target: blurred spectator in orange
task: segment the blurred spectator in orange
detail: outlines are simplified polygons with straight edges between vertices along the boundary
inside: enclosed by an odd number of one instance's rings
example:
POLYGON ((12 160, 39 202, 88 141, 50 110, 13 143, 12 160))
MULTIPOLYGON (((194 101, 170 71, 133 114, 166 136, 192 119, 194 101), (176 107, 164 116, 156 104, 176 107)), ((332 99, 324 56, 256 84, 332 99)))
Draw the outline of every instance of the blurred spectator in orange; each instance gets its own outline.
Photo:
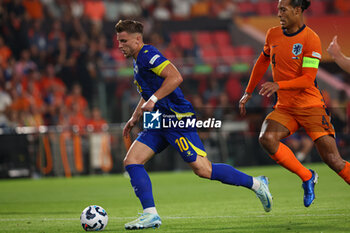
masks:
POLYGON ((103 120, 100 109, 96 107, 94 107, 91 112, 91 119, 89 119, 87 124, 88 124, 89 127, 93 126, 93 131, 96 132, 96 131, 100 131, 105 127, 107 126, 107 122, 104 118, 103 120))
POLYGON ((16 89, 11 89, 11 94, 13 101, 10 107, 11 111, 17 112, 24 111, 28 111, 30 107, 30 102, 28 98, 26 98, 25 93, 24 95, 23 91, 18 92, 16 89))
POLYGON ((34 95, 42 97, 41 96, 41 87, 40 83, 41 75, 37 70, 28 69, 27 74, 21 77, 21 82, 22 90, 24 91, 28 91, 29 87, 29 85, 31 85, 33 90, 34 95))
POLYGON ((210 15, 210 11, 211 11, 210 7, 210 3, 209 0, 198 0, 192 5, 191 12, 191 16, 194 17, 205 17, 210 15))
POLYGON ((78 112, 82 113, 87 109, 88 105, 87 101, 86 100, 82 95, 82 92, 81 85, 77 83, 73 85, 71 92, 71 94, 67 96, 65 100, 65 104, 68 108, 69 110, 73 110, 73 108, 75 108, 74 110, 78 112))
POLYGON ((102 0, 86 0, 84 3, 84 12, 85 16, 86 16, 95 23, 96 23, 100 24, 105 14, 105 6, 102 0))
POLYGON ((73 102, 71 108, 71 112, 69 112, 69 121, 68 119, 69 125, 74 126, 78 126, 80 130, 83 130, 87 124, 88 121, 86 117, 85 116, 84 112, 81 111, 79 103, 75 102, 73 102))
POLYGON ((37 127, 41 125, 44 125, 43 116, 42 118, 41 110, 35 106, 31 106, 28 110, 22 111, 20 113, 20 118, 21 126, 32 126, 37 127))
POLYGON ((55 90, 55 93, 58 95, 64 95, 66 87, 66 86, 62 80, 56 77, 55 67, 51 64, 48 64, 46 67, 46 75, 44 75, 40 82, 40 85, 44 96, 48 96, 47 95, 51 90, 55 90))
POLYGON ((13 100, 13 102, 11 106, 11 110, 16 111, 29 111, 31 106, 33 106, 41 110, 42 110, 43 106, 43 102, 40 90, 40 86, 38 80, 40 77, 39 71, 29 69, 26 76, 14 75, 11 85, 11 93, 13 100))
POLYGON ((4 43, 4 40, 2 36, 0 36, 0 68, 6 68, 8 65, 8 61, 12 54, 12 52, 10 48, 4 43))
POLYGON ((43 6, 40 0, 23 0, 23 5, 26 9, 28 14, 29 14, 30 18, 35 19, 43 19, 44 14, 43 13, 43 6))

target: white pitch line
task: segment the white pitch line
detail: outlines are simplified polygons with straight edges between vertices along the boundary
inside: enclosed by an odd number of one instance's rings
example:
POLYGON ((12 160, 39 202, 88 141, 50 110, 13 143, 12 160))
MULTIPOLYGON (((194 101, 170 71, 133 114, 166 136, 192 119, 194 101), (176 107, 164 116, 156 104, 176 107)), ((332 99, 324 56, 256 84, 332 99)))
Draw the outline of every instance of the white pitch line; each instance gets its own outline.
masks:
MULTIPOLYGON (((18 222, 25 221, 75 221, 79 221, 79 217, 76 218, 45 218, 41 219, 29 218, 9 218, 5 219, 1 217, 0 222, 15 221, 20 221, 18 222)), ((225 218, 240 218, 243 216, 162 216, 162 219, 206 219, 225 218)), ((321 217, 350 216, 350 214, 298 214, 294 215, 289 215, 289 217, 321 217)), ((264 217, 282 217, 279 215, 275 215, 268 214, 264 215, 252 215, 248 217, 250 218, 255 217, 259 218, 264 217)), ((132 217, 109 217, 109 219, 120 220, 124 220, 133 219, 136 217, 134 216, 132 217)))

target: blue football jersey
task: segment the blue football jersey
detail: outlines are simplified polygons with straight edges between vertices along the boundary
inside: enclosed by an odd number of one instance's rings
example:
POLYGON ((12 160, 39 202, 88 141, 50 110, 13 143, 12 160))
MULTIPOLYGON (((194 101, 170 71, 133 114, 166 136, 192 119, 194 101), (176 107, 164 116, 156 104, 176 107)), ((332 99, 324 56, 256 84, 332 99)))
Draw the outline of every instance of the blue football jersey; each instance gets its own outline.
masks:
MULTIPOLYGON (((135 62, 133 59, 134 75, 134 83, 136 84, 138 92, 139 92, 143 99, 147 101, 161 86, 164 80, 160 75, 164 68, 170 63, 154 46, 150 45, 144 45, 140 51, 135 62)), ((194 110, 192 104, 184 98, 184 96, 180 88, 178 86, 174 91, 167 96, 160 100, 156 102, 154 111, 158 110, 164 114, 177 114, 181 116, 190 116, 194 115, 194 110)))

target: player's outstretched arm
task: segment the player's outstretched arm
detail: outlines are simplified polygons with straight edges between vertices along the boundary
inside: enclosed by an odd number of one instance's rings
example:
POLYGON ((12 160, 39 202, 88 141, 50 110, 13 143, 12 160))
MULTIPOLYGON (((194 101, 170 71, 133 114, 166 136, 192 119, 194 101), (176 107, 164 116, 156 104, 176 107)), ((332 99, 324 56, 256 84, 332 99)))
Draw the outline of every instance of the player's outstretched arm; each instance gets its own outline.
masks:
POLYGON ((241 98, 239 102, 240 113, 243 117, 246 113, 245 104, 249 101, 256 86, 260 81, 265 73, 268 67, 270 62, 270 58, 262 53, 261 53, 254 66, 252 71, 248 85, 244 94, 241 98))
POLYGON ((350 57, 346 57, 341 51, 340 47, 337 41, 337 36, 334 36, 334 37, 327 50, 327 51, 333 58, 336 63, 345 71, 349 73, 350 73, 350 57))
POLYGON ((241 116, 245 116, 246 114, 246 110, 245 105, 249 100, 252 96, 252 94, 250 93, 245 92, 243 96, 241 98, 239 102, 239 106, 240 114, 241 116))
POLYGON ((254 66, 251 74, 249 82, 247 86, 246 91, 248 93, 253 93, 253 92, 255 88, 262 78, 263 76, 266 72, 269 66, 270 62, 270 58, 262 53, 261 53, 254 66))
POLYGON ((145 103, 145 100, 141 97, 139 102, 137 106, 134 111, 134 112, 129 120, 126 124, 123 129, 123 136, 126 137, 128 136, 132 128, 136 125, 140 118, 142 114, 141 106, 145 103))
POLYGON ((183 79, 181 75, 175 66, 171 63, 169 63, 163 70, 160 75, 160 76, 164 78, 164 81, 159 89, 153 95, 156 99, 155 101, 150 98, 147 102, 143 104, 141 108, 143 112, 144 111, 152 111, 155 105, 155 102, 165 97, 175 90, 178 86, 182 83, 183 79))

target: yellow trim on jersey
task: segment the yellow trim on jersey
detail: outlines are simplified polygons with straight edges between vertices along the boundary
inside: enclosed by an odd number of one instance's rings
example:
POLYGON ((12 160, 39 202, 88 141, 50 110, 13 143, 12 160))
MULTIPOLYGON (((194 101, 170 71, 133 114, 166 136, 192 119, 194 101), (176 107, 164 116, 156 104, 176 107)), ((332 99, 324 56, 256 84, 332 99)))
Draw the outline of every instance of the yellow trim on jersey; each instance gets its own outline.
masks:
POLYGON ((303 67, 310 68, 315 68, 317 69, 319 65, 320 60, 316 58, 304 57, 303 58, 303 62, 302 67, 305 68, 303 67))
POLYGON ((195 114, 191 112, 181 113, 177 112, 171 108, 170 109, 171 111, 175 113, 177 119, 180 120, 184 117, 189 117, 195 114))
POLYGON ((156 67, 155 68, 151 68, 152 71, 159 76, 160 76, 161 73, 165 67, 169 64, 171 63, 169 62, 171 61, 167 60, 165 61, 156 67))
POLYGON ((207 156, 207 153, 199 148, 195 146, 190 142, 188 138, 186 138, 187 141, 192 148, 197 154, 198 155, 202 156, 203 157, 207 156))

